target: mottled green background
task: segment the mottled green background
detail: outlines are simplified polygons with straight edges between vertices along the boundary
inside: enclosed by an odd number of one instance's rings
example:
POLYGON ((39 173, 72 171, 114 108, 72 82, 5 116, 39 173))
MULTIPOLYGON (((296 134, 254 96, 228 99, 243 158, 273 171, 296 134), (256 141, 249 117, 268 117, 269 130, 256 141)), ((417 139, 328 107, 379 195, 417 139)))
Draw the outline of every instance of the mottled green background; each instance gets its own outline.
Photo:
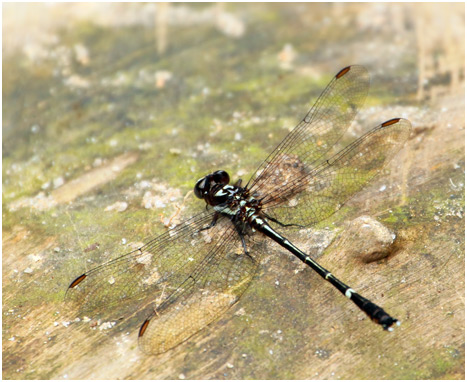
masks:
MULTIPOLYGON (((464 4, 161 4, 132 4, 5 4, 3 8, 3 193, 3 377, 7 379, 146 379, 464 379, 464 133, 464 4), (91 330, 89 323, 77 323, 62 301, 68 283, 83 271, 128 250, 126 245, 166 231, 168 226, 204 207, 189 193, 198 177, 220 168, 244 180, 297 123, 336 72, 351 63, 367 66, 373 83, 366 104, 351 131, 354 137, 390 117, 404 117, 413 121, 414 135, 383 178, 357 196, 346 208, 315 228, 340 233, 342 223, 362 215, 370 215, 397 233, 397 251, 381 262, 365 264, 344 257, 337 241, 320 256, 321 263, 404 322, 393 334, 384 333, 308 269, 276 246, 269 245, 259 274, 240 302, 220 320, 168 353, 157 357, 143 355, 137 347, 137 323, 121 332, 91 330), (126 202, 121 213, 116 202, 126 202)), ((305 250, 314 247, 312 230, 289 234, 305 250)))

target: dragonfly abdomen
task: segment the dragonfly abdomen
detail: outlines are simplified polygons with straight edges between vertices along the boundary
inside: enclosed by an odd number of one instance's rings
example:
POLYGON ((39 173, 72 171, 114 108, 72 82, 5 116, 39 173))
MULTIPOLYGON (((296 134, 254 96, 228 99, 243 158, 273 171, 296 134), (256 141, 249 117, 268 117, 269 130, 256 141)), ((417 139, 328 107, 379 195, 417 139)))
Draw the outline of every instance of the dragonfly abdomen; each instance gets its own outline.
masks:
POLYGON ((264 234, 289 251, 297 257, 316 272, 324 279, 330 283, 344 295, 357 305, 374 322, 381 325, 384 330, 393 331, 392 324, 400 325, 399 321, 388 314, 380 307, 359 294, 353 289, 344 283, 293 244, 289 240, 278 233, 266 222, 266 220, 257 215, 250 217, 250 225, 264 234))

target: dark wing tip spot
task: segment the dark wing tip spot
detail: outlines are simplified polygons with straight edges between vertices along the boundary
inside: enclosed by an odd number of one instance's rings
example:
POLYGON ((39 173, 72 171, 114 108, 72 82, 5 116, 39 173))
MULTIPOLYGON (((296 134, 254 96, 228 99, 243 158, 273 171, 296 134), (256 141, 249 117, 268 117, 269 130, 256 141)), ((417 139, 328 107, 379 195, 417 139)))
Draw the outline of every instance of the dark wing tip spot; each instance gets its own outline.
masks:
POLYGON ((343 76, 350 71, 351 67, 352 66, 347 66, 349 67, 346 67, 339 71, 339 73, 337 73, 336 78, 337 79, 338 79, 343 76))
POLYGON ((82 275, 78 277, 69 285, 68 289, 70 289, 75 287, 80 283, 87 277, 86 274, 82 274, 82 275))
POLYGON ((382 126, 382 127, 386 127, 394 124, 400 121, 402 119, 400 118, 396 118, 389 120, 383 123, 382 126))
POLYGON ((142 337, 146 330, 149 324, 150 320, 148 319, 146 319, 142 325, 139 331, 138 337, 142 337))

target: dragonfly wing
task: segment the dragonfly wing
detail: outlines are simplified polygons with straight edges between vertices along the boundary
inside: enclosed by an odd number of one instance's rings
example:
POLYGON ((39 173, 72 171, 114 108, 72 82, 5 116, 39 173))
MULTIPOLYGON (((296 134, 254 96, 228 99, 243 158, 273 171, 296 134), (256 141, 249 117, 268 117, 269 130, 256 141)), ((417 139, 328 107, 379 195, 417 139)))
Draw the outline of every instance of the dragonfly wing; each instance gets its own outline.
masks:
POLYGON ((305 226, 314 224, 332 215, 349 199, 369 183, 397 153, 405 143, 410 135, 412 130, 411 124, 408 120, 397 118, 386 122, 373 129, 336 154, 310 170, 297 166, 295 176, 287 184, 268 191, 267 195, 263 201, 263 210, 278 221, 305 226))
POLYGON ((139 334, 139 343, 142 350, 147 353, 156 354, 162 353, 176 346, 190 337, 221 316, 230 307, 237 302, 249 285, 257 270, 259 260, 245 253, 240 245, 235 248, 231 246, 232 241, 240 243, 237 232, 231 231, 224 236, 218 247, 213 249, 198 266, 196 270, 169 296, 155 310, 141 326, 139 334))
POLYGON ((200 230, 210 225, 214 217, 214 212, 205 211, 184 222, 133 251, 110 261, 87 272, 80 276, 71 283, 67 291, 65 299, 77 305, 81 313, 105 315, 106 311, 114 317, 119 314, 131 312, 136 305, 155 300, 173 292, 205 259, 216 248, 222 248, 226 246, 224 237, 236 234, 232 224, 228 219, 222 218, 218 219, 217 224, 208 230, 200 230))
POLYGON ((277 167, 292 162, 297 161, 311 169, 339 140, 348 128, 358 111, 364 103, 369 89, 369 76, 367 70, 361 66, 350 66, 343 69, 334 77, 304 118, 286 137, 280 144, 269 156, 258 169, 248 184, 253 196, 256 191, 261 198, 261 192, 269 185, 288 182, 286 178, 278 177, 276 173, 277 167))

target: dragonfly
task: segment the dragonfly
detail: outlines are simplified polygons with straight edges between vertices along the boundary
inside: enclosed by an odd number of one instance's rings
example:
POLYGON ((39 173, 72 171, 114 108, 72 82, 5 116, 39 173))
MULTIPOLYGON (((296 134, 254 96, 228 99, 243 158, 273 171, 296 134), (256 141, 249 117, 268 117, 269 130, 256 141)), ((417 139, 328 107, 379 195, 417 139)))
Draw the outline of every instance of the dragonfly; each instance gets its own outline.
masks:
POLYGON ((410 121, 402 118, 395 118, 380 124, 340 151, 335 148, 365 101, 369 88, 369 74, 365 67, 356 65, 343 68, 333 78, 303 119, 270 154, 244 186, 241 179, 230 185, 230 175, 225 170, 217 170, 196 181, 194 195, 205 202, 206 209, 135 249, 82 274, 72 281, 66 292, 66 299, 77 305, 82 312, 114 312, 115 316, 123 307, 133 312, 143 308, 149 311, 139 330, 138 341, 143 352, 155 354, 163 353, 185 341, 217 319, 240 299, 257 273, 264 251, 258 250, 267 237, 294 255, 339 291, 384 330, 392 331, 400 322, 381 307, 359 294, 286 238, 281 232, 288 228, 309 227, 329 217, 380 173, 386 164, 398 153, 410 136, 412 129, 410 121))

